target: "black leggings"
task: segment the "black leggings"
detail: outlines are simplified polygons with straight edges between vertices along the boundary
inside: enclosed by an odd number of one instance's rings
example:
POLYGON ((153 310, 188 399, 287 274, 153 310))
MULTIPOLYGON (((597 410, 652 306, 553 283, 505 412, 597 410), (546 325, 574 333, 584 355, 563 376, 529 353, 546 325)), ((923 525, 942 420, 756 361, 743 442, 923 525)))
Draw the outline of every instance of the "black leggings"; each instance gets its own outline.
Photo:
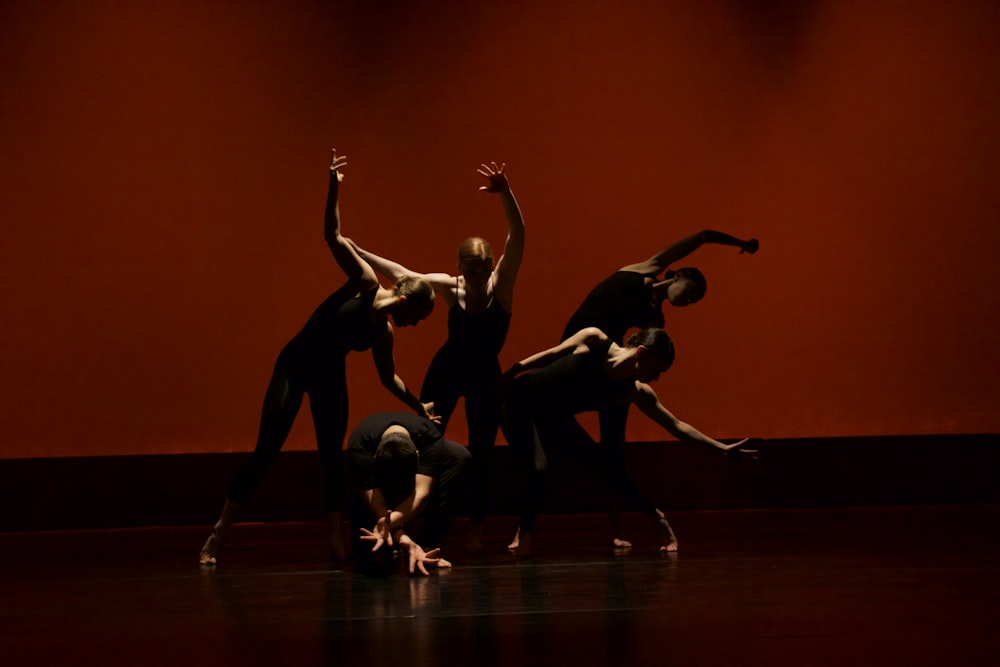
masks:
POLYGON ((468 366, 457 356, 442 348, 434 357, 425 377, 421 392, 421 402, 434 402, 434 412, 442 418, 439 428, 443 434, 459 398, 464 395, 469 437, 468 449, 472 456, 469 466, 468 483, 471 489, 470 508, 470 518, 478 523, 484 520, 488 512, 491 500, 493 450, 500 424, 500 411, 497 384, 501 374, 498 360, 492 359, 489 363, 468 366))
POLYGON ((329 359, 317 368, 288 361, 287 347, 278 359, 264 398, 259 430, 255 449, 235 477, 228 498, 236 503, 244 503, 249 498, 280 451, 292 427, 302 403, 304 394, 308 393, 321 465, 323 485, 323 509, 328 512, 344 510, 344 487, 341 455, 348 422, 348 398, 345 366, 341 357, 339 363, 330 363, 329 359))
POLYGON ((595 442, 572 414, 546 413, 539 398, 521 395, 504 404, 504 429, 513 454, 524 476, 520 501, 520 529, 528 533, 534 529, 538 511, 545 484, 549 453, 564 452, 579 458, 590 471, 604 481, 614 492, 646 515, 652 515, 656 508, 638 489, 625 470, 621 447, 610 449, 595 442))

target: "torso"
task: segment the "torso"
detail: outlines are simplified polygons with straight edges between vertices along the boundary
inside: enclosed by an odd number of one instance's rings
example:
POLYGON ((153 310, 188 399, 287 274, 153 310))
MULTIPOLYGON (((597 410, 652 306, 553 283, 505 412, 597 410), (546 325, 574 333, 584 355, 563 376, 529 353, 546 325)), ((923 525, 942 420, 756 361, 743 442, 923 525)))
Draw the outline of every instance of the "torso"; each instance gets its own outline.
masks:
POLYGON ((597 285, 588 295, 570 319, 563 333, 563 341, 586 327, 597 327, 615 342, 621 344, 625 334, 630 328, 663 327, 664 321, 660 304, 656 300, 652 288, 653 280, 642 274, 631 271, 618 271, 597 285))
POLYGON ((616 381, 609 376, 608 358, 612 340, 608 340, 586 352, 568 355, 560 358, 545 367, 532 371, 517 378, 524 392, 524 396, 531 409, 543 413, 551 411, 574 414, 598 410, 609 405, 621 402, 635 386, 634 376, 616 381))
POLYGON ((351 351, 362 351, 371 348, 376 341, 386 333, 388 324, 385 320, 373 317, 373 304, 379 288, 374 287, 359 294, 345 286, 330 295, 313 313, 296 338, 311 346, 320 346, 330 353, 345 354, 351 351))

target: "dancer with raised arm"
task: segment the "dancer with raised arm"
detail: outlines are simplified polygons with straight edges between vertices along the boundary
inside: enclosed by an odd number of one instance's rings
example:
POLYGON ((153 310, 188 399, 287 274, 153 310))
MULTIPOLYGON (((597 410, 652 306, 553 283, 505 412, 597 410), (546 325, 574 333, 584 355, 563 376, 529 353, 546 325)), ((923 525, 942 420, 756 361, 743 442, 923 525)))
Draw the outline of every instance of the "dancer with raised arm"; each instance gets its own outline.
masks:
POLYGON ((521 511, 518 532, 508 548, 515 555, 531 555, 534 549, 533 534, 549 454, 556 450, 579 457, 589 469, 604 480, 611 489, 650 519, 656 528, 662 552, 677 551, 677 541, 663 513, 640 492, 621 466, 608 464, 607 450, 595 442, 574 417, 581 412, 600 411, 611 406, 634 403, 642 412, 679 440, 709 445, 723 452, 754 452, 741 449, 747 440, 725 445, 676 418, 660 401, 648 382, 654 381, 671 366, 674 358, 674 345, 663 329, 647 328, 633 335, 624 347, 598 329, 588 328, 575 333, 559 345, 521 360, 505 373, 503 396, 504 432, 524 475, 521 497, 521 511))
POLYGON ((448 305, 448 338, 435 355, 426 374, 421 392, 421 400, 434 405, 444 431, 460 397, 464 397, 469 434, 471 505, 469 530, 466 536, 466 550, 474 553, 482 550, 481 535, 491 496, 492 457, 500 419, 497 385, 501 372, 498 356, 504 344, 511 319, 515 281, 523 256, 525 233, 524 221, 504 171, 505 164, 482 164, 477 172, 488 180, 479 191, 499 194, 505 214, 508 230, 503 252, 494 265, 492 248, 484 238, 473 237, 463 240, 458 249, 458 275, 443 273, 419 273, 360 248, 357 252, 380 274, 390 279, 419 278, 429 281, 435 291, 448 305))
POLYGON ((347 159, 331 151, 324 234, 335 260, 347 276, 347 281, 319 306, 303 327, 279 353, 264 399, 256 447, 234 479, 222 512, 200 552, 201 564, 215 565, 221 546, 241 504, 248 499, 283 446, 299 410, 304 396, 308 392, 323 476, 323 503, 329 522, 330 555, 337 560, 346 557, 341 528, 344 495, 341 454, 347 427, 348 401, 345 360, 349 352, 371 349, 380 382, 421 417, 434 418, 432 405, 421 403, 396 373, 393 354, 394 326, 412 326, 431 314, 434 303, 434 290, 426 280, 409 277, 400 279, 391 290, 381 286, 371 266, 360 258, 349 241, 340 234, 339 189, 347 159))
MULTIPOLYGON (((679 308, 699 302, 704 297, 707 285, 703 273, 695 267, 685 267, 674 270, 668 269, 707 243, 739 247, 741 253, 754 254, 760 246, 756 239, 743 240, 718 231, 703 230, 671 244, 644 261, 624 266, 596 286, 571 317, 562 334, 563 341, 585 327, 597 327, 617 344, 622 344, 626 332, 633 328, 664 327, 663 307, 666 302, 679 308)), ((600 444, 607 449, 607 465, 621 466, 629 404, 615 404, 599 412, 600 444)), ((619 509, 613 500, 609 513, 612 549, 626 552, 632 545, 620 535, 619 509)))

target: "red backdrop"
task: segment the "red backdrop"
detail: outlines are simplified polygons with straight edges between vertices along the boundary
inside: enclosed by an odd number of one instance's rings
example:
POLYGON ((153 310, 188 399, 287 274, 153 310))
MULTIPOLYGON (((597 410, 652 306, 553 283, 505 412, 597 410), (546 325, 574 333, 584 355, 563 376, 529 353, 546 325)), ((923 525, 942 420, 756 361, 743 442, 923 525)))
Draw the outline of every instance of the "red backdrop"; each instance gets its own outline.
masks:
MULTIPOLYGON (((276 353, 342 277, 321 240, 328 150, 333 145, 351 158, 341 200, 345 235, 419 270, 454 271, 457 242, 476 233, 502 246, 505 224, 498 199, 478 192, 480 161, 505 161, 529 230, 504 364, 557 342, 563 324, 590 287, 619 266, 644 259, 667 243, 705 227, 762 240, 756 257, 708 246, 689 259, 709 276, 709 296, 697 306, 665 312, 679 360, 656 388, 676 414, 718 438, 1000 432, 999 263, 1000 89, 1000 5, 989 2, 772 3, 724 2, 158 2, 23 2, 0 5, 0 217, 2 221, 2 457, 239 451, 252 448, 261 399, 276 353)), ((446 331, 443 308, 428 321, 396 336, 399 373, 415 388, 446 331)), ((350 360, 351 420, 399 405, 377 382, 367 353, 350 360)), ((287 447, 312 448, 310 421, 304 413, 287 447)), ((631 439, 664 437, 648 419, 632 416, 631 439)), ((457 418, 451 435, 464 440, 465 420, 457 418)))

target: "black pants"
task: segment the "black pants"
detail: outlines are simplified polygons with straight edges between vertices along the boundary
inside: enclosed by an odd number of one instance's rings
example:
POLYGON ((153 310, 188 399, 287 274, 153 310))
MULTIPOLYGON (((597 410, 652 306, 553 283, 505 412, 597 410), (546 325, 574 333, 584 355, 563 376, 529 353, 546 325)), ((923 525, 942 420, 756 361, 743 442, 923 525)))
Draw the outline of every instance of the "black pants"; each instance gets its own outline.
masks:
MULTIPOLYGON (((504 402, 504 431, 523 477, 520 498, 520 529, 529 533, 534 529, 543 492, 550 454, 565 454, 580 459, 587 469, 604 481, 614 492, 644 514, 652 515, 656 506, 643 496, 625 470, 621 446, 612 449, 596 443, 572 415, 546 410, 542 397, 530 393, 514 395, 504 402)), ((626 403, 624 414, 628 415, 626 403)))
POLYGON ((243 504, 251 496, 284 444, 300 409, 305 392, 309 394, 310 406, 321 464, 323 487, 323 509, 328 512, 344 510, 344 488, 341 454, 346 433, 348 416, 348 398, 344 357, 311 359, 301 359, 289 352, 290 348, 286 347, 279 356, 265 395, 255 449, 237 474, 229 494, 230 500, 243 504))
POLYGON ((492 490, 492 470, 494 449, 500 422, 500 412, 497 385, 501 373, 498 360, 494 358, 487 362, 471 363, 450 352, 447 348, 441 348, 433 359, 424 380, 421 392, 421 402, 434 401, 434 412, 441 417, 440 430, 444 433, 459 398, 464 397, 469 436, 468 450, 472 455, 468 474, 470 517, 473 521, 482 522, 490 509, 492 490))

